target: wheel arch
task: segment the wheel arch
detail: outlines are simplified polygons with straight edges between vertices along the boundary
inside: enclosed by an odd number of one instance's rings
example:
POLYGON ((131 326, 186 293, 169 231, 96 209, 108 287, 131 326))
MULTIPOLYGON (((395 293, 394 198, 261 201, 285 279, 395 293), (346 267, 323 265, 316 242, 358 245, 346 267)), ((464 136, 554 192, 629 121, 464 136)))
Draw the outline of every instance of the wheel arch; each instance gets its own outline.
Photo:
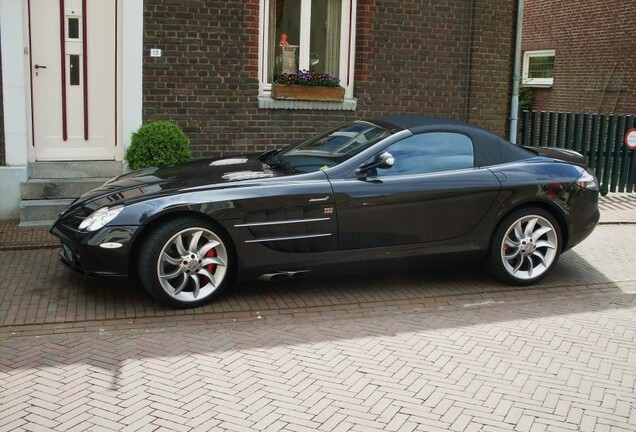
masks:
MULTIPOLYGON (((203 213, 191 210, 180 209, 162 214, 153 219, 149 222, 141 227, 133 242, 130 253, 130 259, 128 265, 128 270, 131 280, 139 280, 137 267, 138 257, 147 238, 152 233, 154 228, 168 220, 172 220, 177 218, 186 217, 198 219, 205 223, 213 225, 227 241, 227 246, 228 252, 235 261, 234 262, 238 263, 234 240, 230 234, 224 226, 212 217, 203 213)), ((237 274, 232 274, 230 278, 235 278, 237 274)), ((237 273, 239 269, 235 268, 234 272, 237 273)))
MULTIPOLYGON (((560 250, 562 252, 568 249, 567 245, 569 241, 569 235, 568 226, 564 212, 557 206, 549 202, 536 200, 538 201, 528 201, 520 203, 512 207, 508 208, 506 212, 500 215, 499 219, 492 232, 495 233, 510 214, 526 208, 538 208, 547 212, 554 217, 557 222, 558 223, 562 239, 560 250)), ((493 240, 493 234, 489 241, 489 251, 493 246, 492 242, 493 240)))

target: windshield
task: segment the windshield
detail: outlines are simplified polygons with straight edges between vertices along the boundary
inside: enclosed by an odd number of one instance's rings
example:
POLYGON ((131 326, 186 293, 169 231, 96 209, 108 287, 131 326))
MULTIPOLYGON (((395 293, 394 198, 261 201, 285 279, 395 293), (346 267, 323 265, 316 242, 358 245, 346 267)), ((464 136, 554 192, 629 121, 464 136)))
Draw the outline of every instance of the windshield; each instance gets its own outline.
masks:
POLYGON ((269 164, 280 165, 293 172, 310 172, 332 167, 352 157, 390 134, 388 130, 371 123, 360 121, 356 121, 311 138, 298 144, 291 146, 277 154, 273 155, 271 159, 266 162, 269 164))

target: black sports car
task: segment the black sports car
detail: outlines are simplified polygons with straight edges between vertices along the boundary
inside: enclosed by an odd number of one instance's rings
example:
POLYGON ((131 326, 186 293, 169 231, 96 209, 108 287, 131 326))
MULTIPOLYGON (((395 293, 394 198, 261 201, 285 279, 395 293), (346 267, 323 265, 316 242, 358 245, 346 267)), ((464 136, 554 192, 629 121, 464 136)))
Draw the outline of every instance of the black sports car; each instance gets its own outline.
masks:
POLYGON ((151 168, 125 174, 82 196, 62 212, 50 231, 62 241, 61 260, 71 268, 89 275, 137 275, 148 292, 159 300, 180 308, 202 305, 234 280, 261 279, 275 280, 331 270, 338 265, 373 264, 389 259, 410 259, 432 255, 471 252, 483 253, 494 275, 511 284, 525 285, 538 281, 554 269, 560 254, 587 238, 599 221, 597 180, 578 153, 562 149, 518 147, 481 128, 458 121, 420 116, 392 116, 352 122, 292 146, 264 153, 197 161, 180 165, 151 168))

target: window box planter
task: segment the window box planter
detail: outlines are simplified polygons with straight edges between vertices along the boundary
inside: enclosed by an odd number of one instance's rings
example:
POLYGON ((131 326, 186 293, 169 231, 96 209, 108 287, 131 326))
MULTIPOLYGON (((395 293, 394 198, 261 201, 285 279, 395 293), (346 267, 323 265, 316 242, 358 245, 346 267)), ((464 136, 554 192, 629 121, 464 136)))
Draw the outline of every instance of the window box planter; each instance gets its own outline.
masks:
POLYGON ((271 91, 271 96, 273 99, 286 100, 297 100, 320 101, 329 101, 342 102, 344 98, 344 93, 345 89, 341 87, 315 86, 295 85, 284 85, 273 83, 271 91))

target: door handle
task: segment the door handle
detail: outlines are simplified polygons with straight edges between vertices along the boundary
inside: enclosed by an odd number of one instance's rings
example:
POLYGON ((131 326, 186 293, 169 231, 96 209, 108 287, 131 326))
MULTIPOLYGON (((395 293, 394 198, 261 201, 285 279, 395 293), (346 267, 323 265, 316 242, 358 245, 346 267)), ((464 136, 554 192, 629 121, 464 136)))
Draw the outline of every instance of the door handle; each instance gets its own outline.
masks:
POLYGON ((33 67, 36 69, 46 69, 47 67, 43 65, 39 65, 37 64, 33 67))

